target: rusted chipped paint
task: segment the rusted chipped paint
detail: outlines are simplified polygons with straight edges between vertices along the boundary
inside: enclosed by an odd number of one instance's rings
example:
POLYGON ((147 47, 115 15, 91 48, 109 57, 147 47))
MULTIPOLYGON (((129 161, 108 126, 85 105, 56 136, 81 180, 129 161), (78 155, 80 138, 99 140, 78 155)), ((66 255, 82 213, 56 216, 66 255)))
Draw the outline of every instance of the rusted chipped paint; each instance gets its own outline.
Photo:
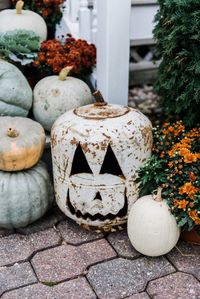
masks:
POLYGON ((52 129, 52 149, 54 180, 57 202, 62 211, 68 216, 84 227, 93 228, 98 231, 112 231, 122 228, 127 220, 127 215, 133 202, 138 199, 137 171, 142 164, 147 160, 151 153, 152 139, 152 127, 150 121, 140 112, 131 108, 107 104, 109 105, 99 106, 90 105, 71 110, 60 117, 55 123, 52 129), (82 147, 81 148, 84 161, 76 160, 76 167, 78 172, 72 173, 73 168, 78 146, 82 147), (109 164, 113 157, 115 165, 109 164), (107 162, 106 171, 102 171, 107 162), (86 166, 87 171, 83 171, 86 166))
POLYGON ((122 116, 126 114, 130 111, 130 108, 126 106, 112 105, 101 103, 101 105, 100 106, 95 104, 91 105, 84 106, 74 109, 74 112, 76 115, 86 119, 94 119, 98 120, 101 119, 114 118, 122 116))
POLYGON ((78 140, 76 140, 73 136, 73 138, 70 142, 73 146, 74 144, 77 145, 79 143, 78 140))
POLYGON ((56 134, 52 134, 51 139, 51 143, 52 149, 55 145, 56 147, 57 142, 57 138, 56 134))
MULTIPOLYGON (((81 146, 84 152, 86 153, 87 152, 91 152, 91 151, 86 142, 82 144, 81 145, 81 146)), ((94 153, 93 152, 93 154, 94 154, 94 153)))

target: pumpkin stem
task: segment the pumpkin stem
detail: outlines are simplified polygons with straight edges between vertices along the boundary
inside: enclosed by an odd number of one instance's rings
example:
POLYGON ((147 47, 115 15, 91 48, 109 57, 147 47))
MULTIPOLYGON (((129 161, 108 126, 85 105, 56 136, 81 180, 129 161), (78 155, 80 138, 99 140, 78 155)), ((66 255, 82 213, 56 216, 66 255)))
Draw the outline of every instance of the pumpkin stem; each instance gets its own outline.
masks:
POLYGON ((12 128, 8 128, 7 131, 7 136, 13 138, 17 137, 18 135, 19 137, 19 132, 16 130, 12 128))
POLYGON ((153 194, 153 199, 158 202, 161 202, 162 200, 162 194, 161 196, 162 192, 162 187, 158 187, 157 192, 157 194, 153 194))
POLYGON ((96 106, 102 106, 107 105, 107 101, 106 103, 100 91, 98 90, 96 90, 93 94, 93 95, 95 98, 96 102, 93 104, 96 106))
POLYGON ((66 80, 67 77, 69 73, 73 68, 73 66, 68 66, 64 68, 60 71, 58 78, 58 79, 62 81, 66 80))
POLYGON ((24 7, 24 2, 20 0, 18 2, 17 0, 16 7, 16 14, 21 14, 22 13, 23 5, 24 7))

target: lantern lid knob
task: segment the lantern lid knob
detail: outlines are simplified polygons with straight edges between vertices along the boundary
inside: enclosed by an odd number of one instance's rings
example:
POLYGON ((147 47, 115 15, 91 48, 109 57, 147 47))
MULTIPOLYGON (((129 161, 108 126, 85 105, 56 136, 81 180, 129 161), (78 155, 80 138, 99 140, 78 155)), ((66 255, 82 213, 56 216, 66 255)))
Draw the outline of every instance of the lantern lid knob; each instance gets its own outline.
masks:
POLYGON ((98 90, 96 90, 93 94, 94 97, 96 102, 93 104, 96 106, 103 106, 107 105, 107 101, 106 103, 100 91, 98 90))

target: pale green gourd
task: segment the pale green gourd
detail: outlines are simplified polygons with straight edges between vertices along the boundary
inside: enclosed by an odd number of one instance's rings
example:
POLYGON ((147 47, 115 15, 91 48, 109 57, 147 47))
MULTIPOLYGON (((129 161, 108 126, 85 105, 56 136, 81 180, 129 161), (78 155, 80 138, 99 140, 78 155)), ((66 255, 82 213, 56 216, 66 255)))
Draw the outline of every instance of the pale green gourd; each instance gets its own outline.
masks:
POLYGON ((27 80, 19 69, 15 66, 3 60, 0 60, 0 116, 20 116, 24 117, 27 116, 30 109, 32 105, 32 90, 27 80))
POLYGON ((0 227, 9 229, 13 228, 17 228, 24 227, 42 217, 46 212, 51 205, 53 198, 53 190, 49 175, 43 162, 39 162, 36 166, 28 170, 15 172, 6 172, 0 171, 0 227))
POLYGON ((72 67, 65 67, 60 73, 58 77, 57 75, 46 77, 39 81, 36 85, 33 92, 33 112, 34 118, 46 129, 44 130, 50 131, 55 120, 67 111, 74 108, 92 103, 92 95, 90 89, 86 83, 79 79, 67 76, 72 67))

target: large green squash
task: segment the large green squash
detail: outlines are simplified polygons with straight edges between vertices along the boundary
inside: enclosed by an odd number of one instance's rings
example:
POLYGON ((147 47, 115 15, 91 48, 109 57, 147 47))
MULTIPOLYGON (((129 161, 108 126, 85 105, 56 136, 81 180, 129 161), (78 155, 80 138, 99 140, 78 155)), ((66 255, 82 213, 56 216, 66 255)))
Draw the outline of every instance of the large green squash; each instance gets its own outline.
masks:
POLYGON ((29 170, 14 172, 6 172, 0 171, 0 227, 9 229, 14 228, 24 227, 38 219, 43 216, 50 206, 52 202, 53 198, 53 190, 49 175, 44 164, 40 162, 35 166, 29 170))
POLYGON ((24 117, 27 116, 30 109, 32 105, 32 90, 28 82, 20 70, 15 66, 3 60, 0 60, 0 115, 5 116, 20 116, 24 117))

